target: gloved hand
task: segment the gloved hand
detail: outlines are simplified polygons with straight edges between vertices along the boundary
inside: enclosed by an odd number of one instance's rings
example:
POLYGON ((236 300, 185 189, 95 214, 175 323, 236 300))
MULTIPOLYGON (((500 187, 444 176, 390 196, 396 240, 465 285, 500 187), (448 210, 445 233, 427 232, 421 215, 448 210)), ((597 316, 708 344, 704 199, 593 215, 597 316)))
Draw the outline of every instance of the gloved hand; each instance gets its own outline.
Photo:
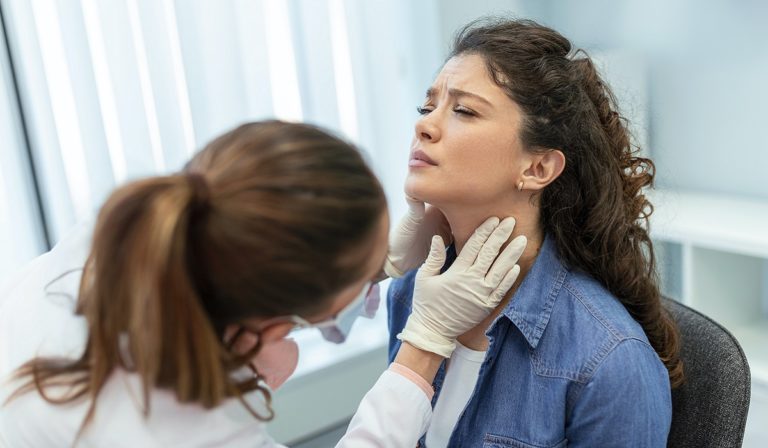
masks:
POLYGON ((390 235, 388 255, 384 265, 384 271, 389 277, 396 278, 401 277, 410 270, 418 268, 424 261, 429 253, 431 240, 434 235, 441 235, 446 241, 451 237, 450 228, 446 219, 440 210, 432 206, 426 207, 424 203, 412 198, 406 198, 409 206, 409 211, 392 231, 390 235))
POLYGON ((451 267, 440 275, 446 257, 444 243, 438 235, 433 238, 429 257, 416 275, 412 310, 404 329, 397 337, 416 347, 448 358, 454 349, 456 338, 484 320, 498 304, 517 279, 520 269, 517 263, 527 243, 525 236, 518 236, 499 254, 500 249, 512 233, 515 223, 514 218, 507 218, 499 223, 498 218, 493 217, 485 221, 473 234, 451 267))

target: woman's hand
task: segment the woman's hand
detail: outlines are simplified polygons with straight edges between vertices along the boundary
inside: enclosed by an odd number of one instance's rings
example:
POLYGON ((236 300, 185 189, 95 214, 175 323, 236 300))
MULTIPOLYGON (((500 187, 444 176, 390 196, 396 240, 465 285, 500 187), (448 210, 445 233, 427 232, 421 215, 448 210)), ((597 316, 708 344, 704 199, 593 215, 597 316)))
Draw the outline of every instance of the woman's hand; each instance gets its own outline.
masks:
POLYGON ((451 237, 450 226, 440 210, 431 206, 427 206, 422 202, 412 198, 407 198, 409 209, 408 213, 390 233, 389 252, 384 267, 384 271, 389 277, 396 278, 401 277, 411 270, 418 268, 424 261, 429 253, 431 241, 434 235, 440 235, 444 241, 450 241, 451 237))
POLYGON ((403 331, 398 338, 417 348, 448 358, 455 347, 456 338, 474 327, 486 318, 499 303, 517 279, 520 269, 517 263, 527 243, 525 236, 516 237, 502 252, 501 248, 511 235, 516 221, 511 217, 500 222, 496 217, 487 220, 475 231, 451 267, 444 274, 439 273, 445 262, 445 247, 439 235, 433 238, 429 257, 416 276, 412 312, 403 331))

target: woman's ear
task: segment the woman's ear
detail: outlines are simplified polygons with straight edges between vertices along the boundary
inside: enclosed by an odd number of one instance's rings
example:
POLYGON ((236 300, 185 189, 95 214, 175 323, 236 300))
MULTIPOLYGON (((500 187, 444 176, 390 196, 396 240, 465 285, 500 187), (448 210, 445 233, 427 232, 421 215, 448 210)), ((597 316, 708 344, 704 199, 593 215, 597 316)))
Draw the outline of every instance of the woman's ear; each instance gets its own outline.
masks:
POLYGON ((279 322, 281 323, 268 324, 262 327, 259 333, 255 333, 240 325, 234 324, 228 326, 225 331, 224 342, 234 353, 242 355, 253 349, 261 337, 263 343, 273 342, 285 338, 295 325, 289 322, 279 322))
POLYGON ((537 191, 542 189, 555 180, 563 171, 565 167, 565 155, 559 150, 554 149, 539 153, 530 153, 529 158, 529 165, 523 172, 518 182, 518 190, 532 190, 537 191))

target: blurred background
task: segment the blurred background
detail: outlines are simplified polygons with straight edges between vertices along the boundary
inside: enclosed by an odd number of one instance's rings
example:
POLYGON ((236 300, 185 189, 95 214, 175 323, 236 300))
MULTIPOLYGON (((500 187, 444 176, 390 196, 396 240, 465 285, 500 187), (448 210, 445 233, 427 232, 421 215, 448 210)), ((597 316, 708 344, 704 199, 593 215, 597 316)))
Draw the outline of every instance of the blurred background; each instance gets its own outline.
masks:
MULTIPOLYGON (((242 122, 268 118, 308 121, 330 128, 359 144, 385 185, 394 218, 405 210, 402 189, 416 109, 441 65, 457 28, 485 14, 529 18, 555 28, 594 57, 620 100, 622 113, 630 119, 636 141, 657 166, 656 212, 652 220, 665 294, 702 311, 732 331, 744 347, 752 367, 753 395, 745 446, 768 446, 768 429, 755 423, 768 421, 768 175, 768 1, 675 1, 401 0, 0 0, 0 284, 11 280, 15 269, 51 247, 76 223, 92 216, 114 186, 139 177, 175 171, 212 137, 242 122)), ((332 446, 360 398, 385 366, 386 318, 383 308, 375 319, 358 321, 351 341, 341 347, 327 346, 315 333, 299 334, 303 354, 297 375, 277 395, 277 416, 271 427, 278 440, 300 447, 332 446)))

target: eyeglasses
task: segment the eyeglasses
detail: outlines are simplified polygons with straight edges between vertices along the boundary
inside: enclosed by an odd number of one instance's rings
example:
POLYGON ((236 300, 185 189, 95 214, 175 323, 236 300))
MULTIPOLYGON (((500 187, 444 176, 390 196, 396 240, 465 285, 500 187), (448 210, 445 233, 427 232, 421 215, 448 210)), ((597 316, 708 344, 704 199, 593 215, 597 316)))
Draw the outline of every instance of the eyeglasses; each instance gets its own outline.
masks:
MULTIPOLYGON (((331 342, 338 343, 344 342, 352 327, 357 317, 363 314, 367 300, 372 291, 378 293, 378 287, 376 283, 369 282, 364 285, 359 295, 341 310, 332 317, 319 322, 310 322, 301 316, 295 315, 288 316, 276 319, 287 320, 297 325, 290 331, 295 331, 308 328, 315 328, 319 329, 325 339, 331 342)), ((227 345, 231 348, 243 333, 247 332, 258 335, 260 332, 242 323, 240 327, 232 337, 227 339, 227 345)))
POLYGON ((310 322, 300 316, 294 315, 290 316, 291 322, 296 324, 295 330, 310 328, 319 328, 319 329, 336 327, 340 329, 350 328, 362 311, 365 304, 365 299, 373 288, 374 282, 367 282, 363 288, 354 300, 353 300, 332 317, 319 322, 310 322))

